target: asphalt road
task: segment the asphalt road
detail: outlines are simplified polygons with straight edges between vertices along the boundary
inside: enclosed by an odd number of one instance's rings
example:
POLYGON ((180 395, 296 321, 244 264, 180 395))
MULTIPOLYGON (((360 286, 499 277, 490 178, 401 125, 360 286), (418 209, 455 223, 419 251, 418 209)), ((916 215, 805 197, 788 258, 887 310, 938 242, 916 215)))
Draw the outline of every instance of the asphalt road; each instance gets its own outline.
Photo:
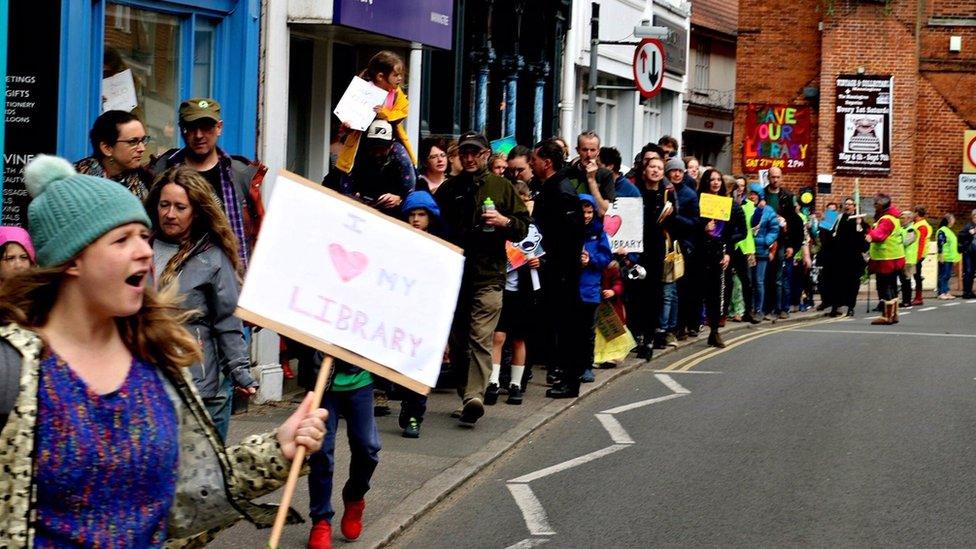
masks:
POLYGON ((624 376, 547 425, 471 480, 393 542, 394 547, 522 547, 781 546, 976 546, 976 360, 976 301, 955 300, 950 306, 936 300, 915 308, 894 327, 870 327, 861 308, 858 319, 804 324, 740 343, 714 355, 698 344, 663 361, 624 376))

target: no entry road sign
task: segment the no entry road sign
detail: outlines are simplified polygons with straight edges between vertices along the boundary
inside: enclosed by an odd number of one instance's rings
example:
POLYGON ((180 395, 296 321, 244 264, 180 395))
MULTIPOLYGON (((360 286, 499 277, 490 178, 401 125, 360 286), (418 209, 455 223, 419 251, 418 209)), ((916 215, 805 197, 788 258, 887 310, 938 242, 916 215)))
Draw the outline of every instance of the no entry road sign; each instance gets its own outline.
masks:
POLYGON ((661 91, 664 78, 664 60, 665 56, 663 43, 656 39, 645 39, 640 42, 635 51, 633 62, 634 81, 637 88, 643 97, 650 98, 655 96, 661 91))

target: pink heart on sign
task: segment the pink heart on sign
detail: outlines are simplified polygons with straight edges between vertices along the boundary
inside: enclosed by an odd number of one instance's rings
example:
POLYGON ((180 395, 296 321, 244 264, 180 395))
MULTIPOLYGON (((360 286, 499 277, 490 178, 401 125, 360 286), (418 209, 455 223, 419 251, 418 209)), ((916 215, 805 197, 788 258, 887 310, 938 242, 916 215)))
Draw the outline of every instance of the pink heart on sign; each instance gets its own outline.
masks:
POLYGON ((615 215, 606 215, 604 219, 604 228, 607 234, 613 236, 617 233, 620 228, 622 224, 622 220, 619 216, 615 215))
POLYGON ((367 256, 359 252, 348 252, 341 244, 335 243, 331 243, 329 249, 331 259, 336 270, 343 282, 348 282, 363 272, 368 264, 368 260, 367 256))

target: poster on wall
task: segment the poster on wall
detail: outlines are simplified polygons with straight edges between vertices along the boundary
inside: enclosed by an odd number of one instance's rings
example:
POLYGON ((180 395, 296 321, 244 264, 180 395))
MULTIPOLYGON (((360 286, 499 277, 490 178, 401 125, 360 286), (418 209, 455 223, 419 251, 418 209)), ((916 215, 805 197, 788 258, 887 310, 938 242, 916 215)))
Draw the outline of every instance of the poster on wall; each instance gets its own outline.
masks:
POLYGON ((837 79, 834 143, 834 161, 835 173, 839 175, 886 176, 891 172, 891 142, 893 91, 893 77, 889 75, 840 75, 837 79))
POLYGON ((58 87, 60 59, 60 24, 61 0, 40 0, 32 2, 10 2, 7 53, 5 128, 2 225, 27 226, 27 209, 30 199, 23 180, 23 167, 36 155, 42 153, 56 153, 57 139, 58 87))
POLYGON ((749 104, 747 108, 743 154, 743 164, 745 172, 756 173, 774 167, 780 168, 784 173, 812 171, 815 160, 812 149, 811 124, 812 108, 804 106, 794 106, 774 104, 749 104))

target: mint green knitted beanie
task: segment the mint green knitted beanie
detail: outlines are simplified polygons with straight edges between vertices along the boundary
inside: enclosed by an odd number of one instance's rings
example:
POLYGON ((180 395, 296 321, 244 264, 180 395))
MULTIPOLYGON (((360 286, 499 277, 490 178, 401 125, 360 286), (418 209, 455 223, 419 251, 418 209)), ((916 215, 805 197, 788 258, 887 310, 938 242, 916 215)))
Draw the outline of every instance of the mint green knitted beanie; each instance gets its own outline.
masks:
POLYGON ((150 227, 151 223, 141 202, 122 184, 100 177, 78 174, 70 163, 56 156, 39 155, 24 168, 24 177, 27 188, 33 199, 28 208, 29 231, 36 248, 38 266, 45 267, 60 265, 75 257, 86 247, 112 229, 133 222, 138 222, 150 227))

